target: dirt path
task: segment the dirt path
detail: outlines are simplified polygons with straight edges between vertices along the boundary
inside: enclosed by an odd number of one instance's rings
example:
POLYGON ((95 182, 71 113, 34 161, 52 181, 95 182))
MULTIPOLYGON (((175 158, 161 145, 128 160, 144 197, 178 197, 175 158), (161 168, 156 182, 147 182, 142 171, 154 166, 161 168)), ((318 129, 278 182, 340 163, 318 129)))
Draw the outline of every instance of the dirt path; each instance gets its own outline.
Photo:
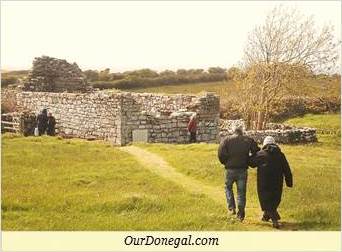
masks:
POLYGON ((138 147, 134 146, 127 146, 120 148, 127 152, 132 155, 147 168, 153 172, 164 178, 173 182, 181 186, 188 191, 194 193, 207 195, 208 197, 225 206, 226 205, 226 201, 223 189, 223 186, 222 188, 206 185, 199 181, 185 175, 179 172, 173 167, 166 162, 163 158, 156 154, 150 152, 138 147))

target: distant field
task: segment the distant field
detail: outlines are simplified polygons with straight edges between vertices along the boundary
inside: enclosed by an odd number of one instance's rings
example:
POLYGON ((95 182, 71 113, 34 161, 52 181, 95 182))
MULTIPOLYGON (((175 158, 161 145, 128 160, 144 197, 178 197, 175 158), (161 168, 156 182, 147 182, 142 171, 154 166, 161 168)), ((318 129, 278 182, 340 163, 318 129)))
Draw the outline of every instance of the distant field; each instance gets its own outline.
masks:
POLYGON ((298 117, 287 120, 286 123, 289 124, 300 126, 308 126, 308 125, 315 128, 319 131, 335 133, 339 135, 340 135, 341 129, 341 118, 340 114, 328 114, 318 115, 307 114, 302 117, 298 117))
POLYGON ((219 81, 221 82, 213 82, 197 83, 187 84, 171 85, 155 87, 147 88, 143 88, 131 89, 131 91, 136 92, 145 92, 166 93, 174 94, 181 93, 191 93, 195 94, 204 91, 216 92, 216 93, 221 95, 225 95, 226 91, 230 89, 233 89, 233 82, 219 81))
MULTIPOLYGON (((191 93, 196 94, 205 91, 214 92, 220 96, 223 101, 227 97, 236 95, 236 88, 233 81, 222 81, 218 82, 194 83, 186 84, 168 85, 156 87, 146 88, 127 89, 126 91, 141 92, 164 93, 174 94, 181 93, 191 93)), ((335 79, 320 79, 310 78, 301 83, 294 83, 291 89, 291 93, 295 95, 304 96, 318 96, 322 95, 333 96, 340 96, 340 84, 339 80, 335 79)))

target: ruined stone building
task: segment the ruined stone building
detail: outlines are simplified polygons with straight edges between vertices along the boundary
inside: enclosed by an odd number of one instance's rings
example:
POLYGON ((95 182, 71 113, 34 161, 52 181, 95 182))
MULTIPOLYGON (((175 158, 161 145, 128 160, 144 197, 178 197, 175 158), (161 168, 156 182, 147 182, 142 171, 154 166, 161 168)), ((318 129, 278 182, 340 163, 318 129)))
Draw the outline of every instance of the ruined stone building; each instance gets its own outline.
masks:
MULTIPOLYGON (((135 141, 173 143, 184 143, 188 142, 187 124, 191 115, 196 112, 198 116, 198 141, 209 142, 218 142, 219 104, 219 97, 211 93, 198 96, 190 95, 178 95, 144 94, 110 91, 94 91, 87 82, 81 70, 76 63, 70 64, 65 60, 42 56, 34 59, 32 68, 22 90, 18 91, 16 95, 16 105, 18 111, 25 111, 25 118, 33 118, 28 114, 37 115, 44 107, 56 117, 57 134, 67 137, 76 137, 90 139, 104 139, 118 145, 123 145, 135 141)), ((34 129, 23 129, 26 135, 34 129)))
POLYGON ((124 145, 133 141, 172 143, 185 143, 189 141, 187 126, 190 117, 193 113, 197 113, 198 127, 198 132, 197 139, 201 142, 218 142, 219 104, 219 97, 211 93, 206 93, 201 96, 187 95, 165 95, 145 93, 111 92, 100 91, 91 93, 61 93, 39 92, 21 92, 17 94, 17 99, 18 107, 23 110, 28 110, 38 114, 44 107, 55 116, 57 123, 58 134, 65 136, 84 138, 104 139, 118 145, 124 145))
POLYGON ((76 63, 70 64, 66 60, 54 58, 46 56, 34 58, 32 69, 29 74, 27 79, 25 80, 23 89, 26 91, 61 92, 84 92, 89 90, 90 88, 81 70, 76 63))

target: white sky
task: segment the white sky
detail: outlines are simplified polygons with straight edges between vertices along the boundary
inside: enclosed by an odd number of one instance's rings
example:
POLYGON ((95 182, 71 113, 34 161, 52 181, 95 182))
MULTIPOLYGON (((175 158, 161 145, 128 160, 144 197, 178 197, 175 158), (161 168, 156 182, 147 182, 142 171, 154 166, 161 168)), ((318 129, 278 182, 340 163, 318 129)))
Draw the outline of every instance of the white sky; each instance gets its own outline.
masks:
POLYGON ((213 66, 218 66, 227 68, 238 63, 241 58, 248 32, 252 30, 254 26, 263 22, 266 13, 275 6, 279 4, 292 6, 297 8, 306 15, 313 15, 318 25, 329 23, 334 24, 337 38, 341 39, 341 1, 332 1, 278 2, 274 1, 260 2, 211 1, 206 2, 154 1, 149 2, 135 1, 124 2, 114 1, 75 2, 57 1, 53 2, 1 1, 1 69, 30 69, 34 57, 45 55, 65 59, 70 62, 76 62, 82 70, 111 68, 112 71, 122 71, 143 68, 150 68, 156 70, 186 68, 207 68, 213 66))

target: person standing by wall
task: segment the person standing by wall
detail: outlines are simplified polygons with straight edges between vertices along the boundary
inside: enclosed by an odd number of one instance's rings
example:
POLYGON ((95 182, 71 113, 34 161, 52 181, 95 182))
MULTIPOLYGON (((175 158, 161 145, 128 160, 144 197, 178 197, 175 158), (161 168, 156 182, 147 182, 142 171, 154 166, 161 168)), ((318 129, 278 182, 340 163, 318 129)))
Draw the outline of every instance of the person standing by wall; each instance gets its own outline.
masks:
POLYGON ((41 113, 37 116, 37 124, 38 132, 39 136, 40 136, 46 133, 48 118, 47 113, 47 109, 43 109, 41 113))
POLYGON ((247 179, 247 172, 249 160, 251 155, 255 155, 260 149, 255 141, 251 138, 247 136, 243 135, 243 131, 242 126, 238 126, 234 128, 234 134, 225 138, 220 144, 218 150, 218 156, 219 160, 225 167, 225 190, 228 208, 228 209, 232 214, 236 214, 236 205, 233 190, 233 184, 236 183, 237 187, 237 204, 238 208, 237 217, 240 221, 243 221, 245 217, 246 195, 247 179))
POLYGON ((55 126, 56 122, 54 117, 53 117, 51 112, 49 112, 48 115, 47 130, 47 135, 52 136, 56 135, 55 134, 55 126))
POLYGON ((188 131, 190 134, 190 143, 194 143, 198 140, 196 139, 197 125, 197 115, 195 112, 190 118, 190 120, 187 127, 188 131))

